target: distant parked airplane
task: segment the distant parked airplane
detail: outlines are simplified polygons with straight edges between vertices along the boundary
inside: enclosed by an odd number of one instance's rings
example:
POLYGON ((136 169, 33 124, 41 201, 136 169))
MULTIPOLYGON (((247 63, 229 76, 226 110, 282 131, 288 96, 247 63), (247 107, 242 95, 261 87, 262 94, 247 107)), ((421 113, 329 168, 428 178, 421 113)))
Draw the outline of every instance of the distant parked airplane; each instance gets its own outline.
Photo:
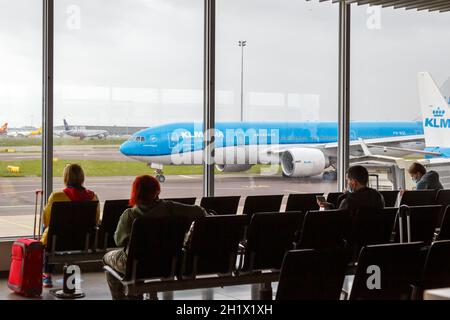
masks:
POLYGON ((106 139, 109 133, 105 130, 98 130, 86 129, 77 127, 75 128, 71 128, 65 119, 63 119, 64 127, 64 131, 61 131, 60 134, 63 135, 63 134, 74 137, 79 137, 81 141, 82 140, 86 138, 91 138, 106 139))
POLYGON ((6 123, 1 127, 0 128, 0 135, 7 135, 7 131, 8 123, 6 123))
POLYGON ((14 130, 16 131, 7 130, 6 136, 16 138, 35 137, 43 135, 42 134, 42 129, 41 127, 35 130, 14 130))

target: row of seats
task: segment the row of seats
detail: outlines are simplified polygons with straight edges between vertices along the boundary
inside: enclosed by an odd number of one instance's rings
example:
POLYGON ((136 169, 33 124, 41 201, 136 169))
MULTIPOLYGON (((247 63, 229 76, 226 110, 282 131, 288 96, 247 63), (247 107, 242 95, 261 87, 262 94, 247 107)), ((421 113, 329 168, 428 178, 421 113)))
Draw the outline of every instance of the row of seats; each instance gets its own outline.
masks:
MULTIPOLYGON (((197 221, 189 246, 183 246, 185 235, 192 221, 148 218, 136 220, 130 241, 127 275, 115 275, 130 286, 139 288, 140 279, 178 277, 169 286, 167 281, 153 283, 152 292, 181 288, 198 288, 237 284, 274 282, 278 280, 278 274, 285 252, 294 249, 326 250, 340 248, 345 250, 347 261, 353 263, 358 260, 360 249, 368 245, 392 242, 419 241, 429 245, 434 239, 450 239, 450 209, 435 205, 415 207, 387 208, 379 212, 361 211, 352 218, 348 212, 342 210, 279 212, 282 196, 264 197, 245 202, 249 207, 244 211, 245 215, 219 215, 206 217, 197 221), (267 198, 272 200, 276 197, 280 200, 277 209, 270 213, 259 213, 267 198), (197 275, 215 274, 215 279, 199 281, 197 275), (272 271, 268 273, 254 274, 265 270, 272 271), (444 219, 437 218, 444 213, 444 219), (439 231, 436 238, 435 230, 439 231), (182 282, 191 280, 188 284, 182 282)), ((101 241, 109 236, 103 227, 108 220, 104 218, 98 231, 95 222, 96 202, 61 202, 53 205, 49 231, 49 263, 74 261, 78 263, 100 259, 106 247, 101 241), (81 251, 78 256, 72 251, 81 251)), ((118 219, 123 210, 118 210, 115 222, 111 220, 111 230, 115 230, 118 219)), ((315 193, 303 197, 315 204, 315 193)), ((108 210, 109 204, 105 202, 104 215, 108 210)), ((127 206, 127 200, 118 200, 127 206)), ((149 290, 148 285, 139 290, 149 290)), ((204 206, 211 198, 203 201, 204 206)), ((217 202, 225 200, 218 197, 217 202)))
MULTIPOLYGON (((122 213, 128 206, 128 200, 107 200, 104 205, 103 215, 101 224, 96 231, 95 216, 92 217, 98 202, 80 203, 57 203, 52 209, 52 215, 48 247, 53 251, 60 251, 64 249, 77 250, 94 248, 103 249, 116 247, 113 236, 122 213), (83 243, 82 247, 75 247, 66 241, 67 237, 72 242, 83 243)), ((256 212, 279 212, 283 195, 274 195, 272 196, 247 196, 242 213, 249 217, 256 212)), ((240 197, 203 197, 200 204, 208 210, 221 214, 235 214, 240 197), (223 212, 221 208, 227 209, 223 212)), ((286 211, 298 211, 305 212, 317 210, 316 194, 290 194, 287 202, 286 211)), ((427 237, 419 237, 429 244, 431 240, 430 231, 433 226, 439 226, 442 222, 444 210, 435 209, 438 215, 426 224, 421 222, 415 223, 419 216, 425 216, 414 213, 413 224, 418 226, 427 237)), ((437 193, 440 203, 450 204, 450 197, 444 201, 450 190, 442 190, 437 193)), ((413 194, 416 200, 425 195, 430 199, 428 191, 411 191, 403 195, 413 194)), ((195 203, 196 198, 184 198, 182 199, 169 199, 189 204, 195 203)), ((392 213, 385 219, 389 222, 396 213, 396 209, 389 210, 385 210, 392 213)), ((364 234, 372 231, 361 229, 364 234)), ((329 194, 328 198, 333 197, 335 194, 329 194)), ((328 214, 330 220, 333 214, 328 214)))
MULTIPOLYGON (((121 200, 107 200, 104 205, 102 221, 100 228, 100 233, 99 246, 106 248, 116 247, 113 237, 120 216, 128 206, 128 199, 121 200)), ((401 200, 401 204, 412 206, 437 204, 442 205, 450 205, 450 190, 443 190, 437 191, 432 190, 428 191, 406 191, 401 200)), ((283 195, 267 195, 263 196, 246 196, 242 213, 250 216, 257 212, 275 212, 280 211, 283 195)), ((202 197, 199 204, 208 211, 218 215, 237 214, 241 196, 220 196, 218 197, 202 197)), ((319 209, 315 196, 322 195, 324 193, 309 193, 307 194, 289 194, 287 199, 285 211, 297 211, 306 212, 319 209)), ((394 207, 398 196, 398 191, 381 191, 386 203, 386 207, 394 207)), ((328 193, 327 201, 338 207, 338 200, 342 193, 338 192, 328 193)), ((192 205, 196 203, 196 197, 189 198, 179 198, 165 199, 192 205)))
MULTIPOLYGON (((344 266, 343 275, 356 265, 356 275, 363 264, 361 249, 374 244, 385 244, 390 242, 392 230, 398 228, 397 210, 390 208, 377 213, 360 212, 356 223, 352 221, 349 212, 340 210, 321 211, 276 213, 258 213, 253 216, 246 232, 246 216, 237 215, 209 216, 196 221, 191 241, 187 247, 183 245, 184 236, 192 222, 188 219, 172 218, 142 218, 135 221, 131 235, 126 274, 122 276, 107 266, 107 271, 112 273, 135 293, 164 291, 168 282, 172 290, 202 287, 201 285, 221 286, 229 284, 237 284, 266 282, 280 271, 284 255, 290 250, 297 249, 340 252, 339 256, 333 255, 334 259, 340 259, 344 266), (205 275, 213 275, 213 282, 206 282, 205 275), (148 279, 159 279, 155 282, 143 283, 148 279), (362 233, 361 230, 373 230, 369 233, 362 233), (246 233, 245 241, 242 236, 246 233), (249 280, 248 275, 254 276, 249 280)), ((412 227, 420 220, 411 217, 424 214, 433 215, 436 206, 408 208, 412 227)), ((331 265, 316 262, 316 267, 324 272, 329 269, 331 265)), ((450 225, 450 207, 448 207, 446 215, 450 225)), ((338 261, 334 261, 335 271, 340 270, 338 261)), ((390 260, 390 254, 386 253, 384 257, 390 260)), ((407 259, 391 261, 403 261, 409 264, 407 259)), ((420 241, 421 248, 427 244, 420 241)), ((360 276, 367 276, 367 272, 360 276)))
MULTIPOLYGON (((446 287, 450 286, 450 241, 436 241, 429 247, 420 242, 393 244, 372 245, 363 247, 359 256, 356 271, 350 292, 345 292, 347 297, 351 300, 399 300, 422 299, 424 290, 446 287)), ((341 295, 346 269, 345 251, 339 250, 330 250, 326 251, 308 249, 289 251, 284 258, 277 291, 276 300, 338 300, 341 295)))

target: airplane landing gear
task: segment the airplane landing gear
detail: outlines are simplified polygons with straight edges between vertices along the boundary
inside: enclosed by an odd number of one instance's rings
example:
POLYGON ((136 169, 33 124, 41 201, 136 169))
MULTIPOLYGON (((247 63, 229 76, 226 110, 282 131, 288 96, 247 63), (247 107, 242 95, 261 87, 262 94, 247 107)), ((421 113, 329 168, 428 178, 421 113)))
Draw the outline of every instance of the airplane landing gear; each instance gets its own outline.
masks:
POLYGON ((337 172, 335 171, 327 171, 323 173, 322 179, 326 181, 336 181, 337 179, 337 172))
POLYGON ((162 169, 156 169, 155 171, 156 177, 160 183, 164 183, 165 181, 165 177, 163 173, 162 169))

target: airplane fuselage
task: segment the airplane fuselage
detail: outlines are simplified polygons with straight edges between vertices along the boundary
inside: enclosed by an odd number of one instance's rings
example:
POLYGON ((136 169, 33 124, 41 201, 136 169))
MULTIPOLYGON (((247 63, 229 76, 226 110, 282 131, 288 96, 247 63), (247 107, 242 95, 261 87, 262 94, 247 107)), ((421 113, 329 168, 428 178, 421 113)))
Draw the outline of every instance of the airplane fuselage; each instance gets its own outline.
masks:
MULTIPOLYGON (((286 123, 278 122, 223 122, 216 124, 215 137, 215 163, 220 164, 234 164, 238 163, 255 164, 277 161, 279 155, 275 152, 269 152, 273 157, 268 156, 264 150, 274 150, 290 148, 316 148, 320 149, 329 156, 333 156, 333 152, 323 147, 337 142, 337 123, 331 122, 290 122, 286 123), (262 154, 265 159, 260 159, 262 154)), ((174 123, 154 127, 139 131, 121 145, 120 150, 124 155, 147 163, 170 164, 201 164, 205 137, 201 123, 174 123)), ((350 126, 350 141, 392 138, 391 144, 404 148, 422 150, 424 149, 423 135, 423 127, 421 122, 352 122, 350 126), (399 141, 406 137, 411 137, 410 141, 394 142, 399 141)), ((395 150, 384 150, 384 154, 397 155, 395 150)))

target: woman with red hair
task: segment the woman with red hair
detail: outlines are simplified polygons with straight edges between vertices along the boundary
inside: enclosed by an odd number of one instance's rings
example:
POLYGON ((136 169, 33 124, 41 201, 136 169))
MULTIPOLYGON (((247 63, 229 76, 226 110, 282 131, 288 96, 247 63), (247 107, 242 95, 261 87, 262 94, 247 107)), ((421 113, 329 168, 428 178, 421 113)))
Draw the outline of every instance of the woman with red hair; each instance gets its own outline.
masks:
MULTIPOLYGON (((129 204, 131 208, 125 210, 121 216, 114 236, 114 239, 118 247, 125 247, 122 249, 115 250, 107 252, 103 259, 104 264, 108 265, 124 275, 125 272, 128 248, 128 244, 134 219, 147 216, 162 217, 175 214, 189 217, 194 220, 207 215, 206 211, 201 207, 193 205, 187 205, 171 201, 159 199, 159 195, 161 191, 161 187, 159 182, 155 177, 146 175, 136 177, 133 183, 129 204)), ((123 292, 121 283, 108 273, 106 273, 112 296, 113 299, 125 299, 123 292)), ((140 298, 138 297, 129 297, 132 298, 140 298)))

